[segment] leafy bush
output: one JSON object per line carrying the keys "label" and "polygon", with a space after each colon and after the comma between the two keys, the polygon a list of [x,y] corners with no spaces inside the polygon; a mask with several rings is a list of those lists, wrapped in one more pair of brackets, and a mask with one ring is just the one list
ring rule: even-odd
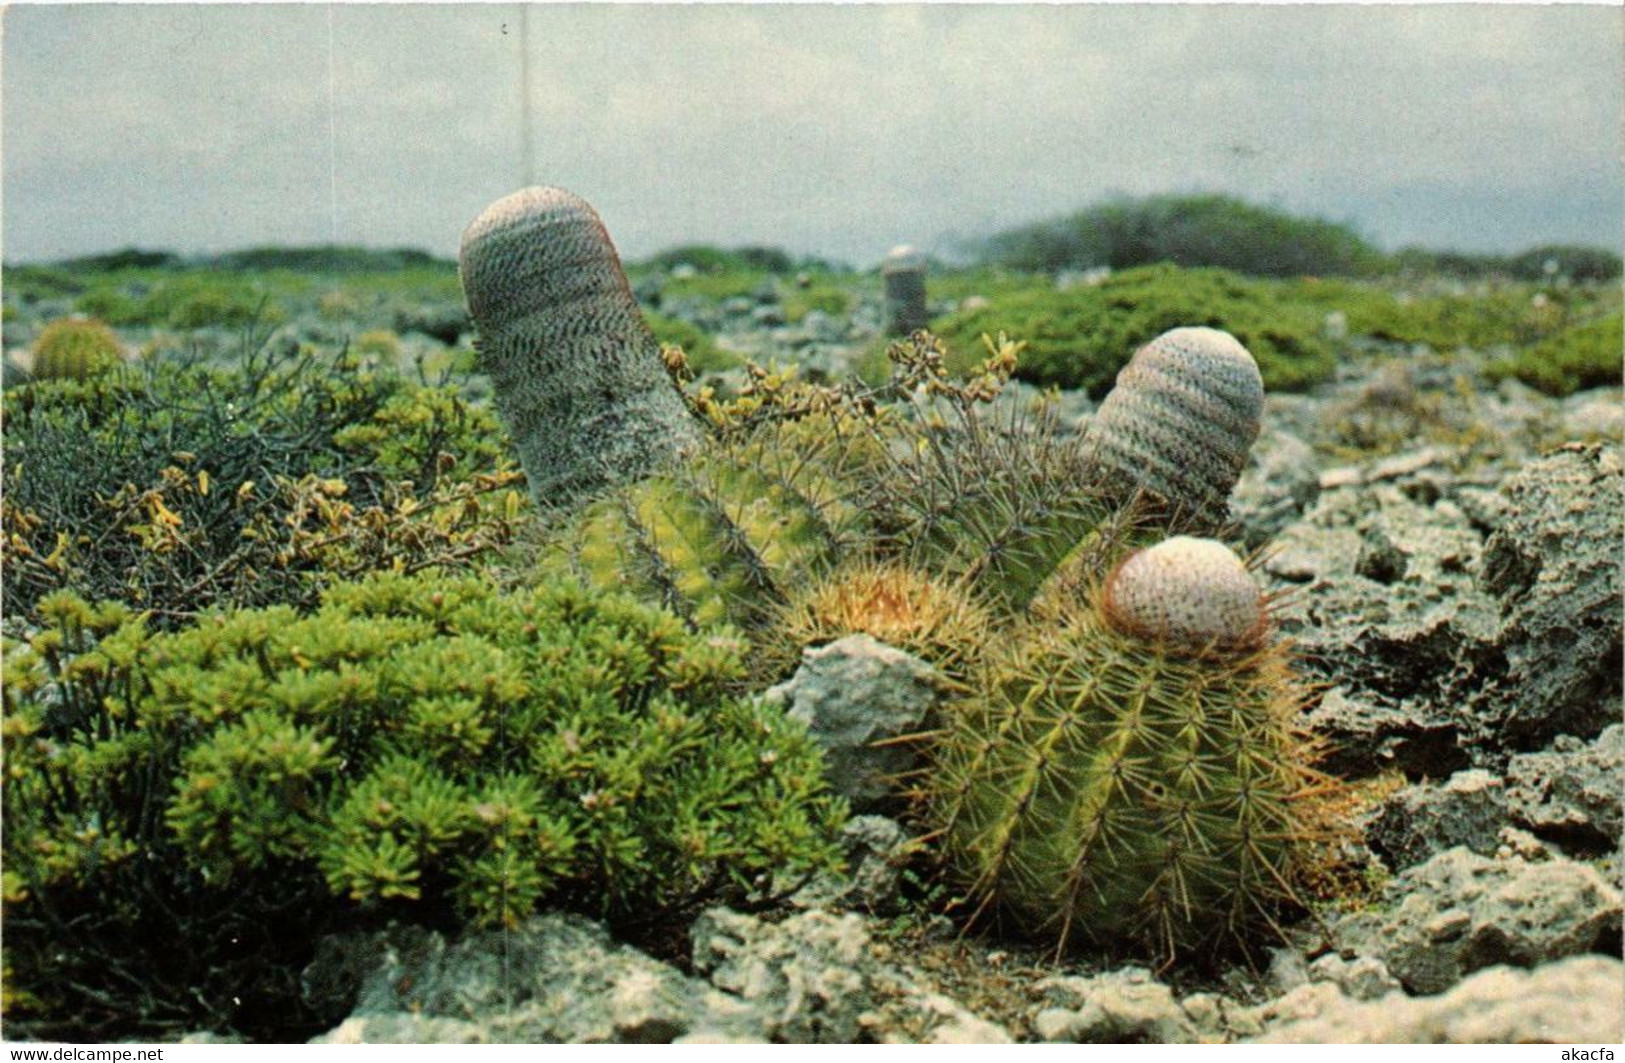
{"label": "leafy bush", "polygon": [[1586,324],[1574,326],[1545,341],[1522,350],[1509,360],[1491,367],[1491,374],[1497,378],[1511,376],[1549,395],[1564,396],[1589,388],[1621,385],[1625,346],[1625,316],[1616,312]]}
{"label": "leafy bush", "polygon": [[83,1033],[200,1023],[286,1031],[298,970],[324,926],[365,913],[514,926],[545,902],[620,920],[658,920],[716,898],[737,899],[767,876],[832,866],[842,806],[825,792],[817,749],[801,729],[757,703],[722,695],[743,673],[742,642],[727,634],[694,634],[671,613],[555,584],[504,594],[477,580],[387,575],[332,588],[319,612],[303,619],[287,608],[235,612],[171,634],[154,634],[120,607],[92,608],[65,594],[41,604],[49,625],[8,662],[4,730],[6,949],[26,1009],[44,1030]]}
{"label": "leafy bush", "polygon": [[59,589],[128,601],[168,624],[214,606],[313,602],[324,580],[379,568],[461,564],[511,537],[522,504],[494,416],[467,404],[452,387],[423,387],[394,372],[362,372],[357,358],[262,349],[231,368],[162,359],[83,382],[59,381],[8,389],[4,396],[5,493],[0,505],[0,569],[8,612],[26,617],[43,595]]}
{"label": "leafy bush", "polygon": [[1173,327],[1207,325],[1234,333],[1257,359],[1267,387],[1273,390],[1300,390],[1329,377],[1335,365],[1332,351],[1320,337],[1323,319],[1318,311],[1281,300],[1271,284],[1248,280],[1222,270],[1184,270],[1167,265],[1124,271],[1095,286],[1056,291],[1048,288],[997,298],[985,309],[956,313],[938,324],[937,331],[962,361],[982,351],[981,335],[1002,332],[1025,343],[1015,375],[1035,385],[1087,389],[1096,399],[1110,388],[1119,370],[1138,347]]}
{"label": "leafy bush", "polygon": [[144,280],[135,282],[137,287],[129,288],[119,273],[99,280],[76,300],[76,308],[122,326],[150,326],[190,329],[211,327],[240,328],[281,318],[282,310],[270,304],[261,288],[236,280],[220,280],[206,273],[154,271],[150,275],[158,280],[149,288]]}
{"label": "leafy bush", "polygon": [[1062,218],[1014,229],[989,238],[980,245],[982,261],[1016,269],[1053,272],[1060,269],[1105,266],[1120,269],[1166,262],[1188,267],[1217,266],[1259,276],[1291,276],[1311,274],[1355,275],[1370,272],[1382,266],[1383,256],[1347,226],[1316,219],[1307,219],[1221,195],[1167,196],[1119,199]]}

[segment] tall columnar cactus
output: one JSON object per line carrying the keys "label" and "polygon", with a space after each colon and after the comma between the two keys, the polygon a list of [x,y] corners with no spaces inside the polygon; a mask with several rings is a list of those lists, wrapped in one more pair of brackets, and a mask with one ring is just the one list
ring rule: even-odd
{"label": "tall columnar cactus", "polygon": [[884,260],[881,266],[889,332],[894,335],[905,335],[927,327],[929,316],[927,308],[924,258],[912,247],[904,245],[893,249]]}
{"label": "tall columnar cactus", "polygon": [[96,320],[79,317],[70,317],[53,321],[42,330],[33,347],[32,377],[37,380],[64,379],[82,380],[106,372],[122,362],[122,348],[117,337],[109,327]]}
{"label": "tall columnar cactus", "polygon": [[640,315],[610,238],[595,211],[582,199],[560,188],[529,188],[495,202],[465,230],[460,248],[460,273],[469,310],[477,325],[481,366],[492,378],[498,407],[514,438],[533,494],[542,506],[557,506],[596,492],[608,484],[636,479],[698,444],[702,435],[665,372],[657,344]]}
{"label": "tall columnar cactus", "polygon": [[948,862],[978,909],[1057,942],[1146,949],[1161,957],[1240,939],[1289,894],[1295,846],[1305,836],[1303,798],[1316,778],[1293,722],[1302,701],[1282,644],[1270,641],[1264,603],[1239,559],[1218,543],[1177,538],[1135,555],[1058,623],[1031,627],[988,667],[981,693],[951,719],[924,789]]}
{"label": "tall columnar cactus", "polygon": [[1193,526],[1212,525],[1225,519],[1228,498],[1259,435],[1264,386],[1256,363],[1245,347],[1230,334],[1213,328],[1189,327],[1169,330],[1140,349],[1119,374],[1113,391],[1104,400],[1087,433],[1091,456],[1100,476],[1124,491],[1142,488],[1159,498]]}

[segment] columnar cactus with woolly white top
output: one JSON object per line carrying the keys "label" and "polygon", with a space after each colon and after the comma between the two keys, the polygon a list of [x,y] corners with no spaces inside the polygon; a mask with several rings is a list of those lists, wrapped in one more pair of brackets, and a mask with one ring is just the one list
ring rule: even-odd
{"label": "columnar cactus with woolly white top", "polygon": [[664,369],[657,343],[642,319],[611,240],[595,210],[581,198],[559,188],[535,187],[512,194],[491,205],[464,232],[460,254],[460,273],[470,312],[478,328],[480,365],[492,377],[497,405],[514,438],[533,494],[541,505],[556,505],[595,493],[609,484],[636,479],[697,444],[702,435]]}
{"label": "columnar cactus with woolly white top", "polygon": [[1088,431],[1091,459],[1102,475],[1126,489],[1144,488],[1195,524],[1210,524],[1224,519],[1230,494],[1259,435],[1264,396],[1262,379],[1252,355],[1231,334],[1207,327],[1185,327],[1168,331],[1138,350],[1118,376],[1113,390],[1104,400]]}

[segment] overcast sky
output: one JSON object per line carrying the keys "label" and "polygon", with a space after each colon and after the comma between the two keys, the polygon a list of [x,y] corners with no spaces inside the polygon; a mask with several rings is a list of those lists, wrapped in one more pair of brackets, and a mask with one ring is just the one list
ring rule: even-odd
{"label": "overcast sky", "polygon": [[462,229],[488,202],[533,180],[568,187],[595,204],[628,258],[686,241],[775,244],[867,264],[904,239],[931,247],[1081,207],[1113,193],[1219,191],[1355,224],[1378,243],[1508,251],[1547,241],[1621,245],[1625,216],[1621,158],[1625,7],[536,6],[529,17],[532,165],[522,159],[520,9],[506,6],[124,6],[8,8],[3,14],[3,217],[6,261],[34,261],[134,245],[191,252],[331,241],[454,252]]}

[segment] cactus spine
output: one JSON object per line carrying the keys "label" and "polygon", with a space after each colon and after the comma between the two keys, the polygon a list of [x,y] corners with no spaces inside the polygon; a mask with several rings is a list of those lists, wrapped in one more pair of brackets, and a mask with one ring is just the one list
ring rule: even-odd
{"label": "cactus spine", "polygon": [[906,335],[927,327],[929,319],[926,292],[924,259],[914,248],[904,245],[893,249],[884,260],[881,266],[889,332],[893,335]]}
{"label": "cactus spine", "polygon": [[1264,642],[1264,609],[1255,592],[1250,617],[1219,608],[1233,640],[1211,639],[1198,650],[1173,626],[1123,630],[1107,602],[1135,600],[1151,586],[1185,602],[1167,615],[1205,614],[1201,599],[1235,600],[1227,575],[1213,588],[1211,563],[1171,581],[1158,565],[1121,566],[1106,589],[1075,605],[1060,623],[1031,627],[988,667],[981,693],[954,716],[941,742],[925,795],[949,864],[983,914],[992,911],[1029,933],[1050,936],[1061,950],[1071,943],[1148,948],[1161,957],[1240,939],[1288,895],[1295,844],[1305,834],[1301,799],[1314,778],[1293,722],[1302,699],[1282,645]]}
{"label": "cactus spine", "polygon": [[36,380],[64,379],[81,380],[103,373],[119,365],[122,360],[122,348],[116,336],[110,328],[98,321],[81,317],[69,317],[52,322],[42,330],[33,347],[32,377]]}
{"label": "cactus spine", "polygon": [[1251,353],[1230,334],[1210,327],[1173,328],[1141,348],[1119,374],[1114,389],[1102,403],[1088,433],[1091,457],[1100,475],[1124,495],[1142,487],[1169,505],[1180,520],[1198,527],[1222,523],[1227,513],[1227,502],[1259,432],[1263,403],[1263,382]]}
{"label": "cactus spine", "polygon": [[656,342],[641,317],[614,248],[596,212],[581,198],[558,188],[529,188],[493,203],[464,232],[458,264],[469,310],[478,327],[480,364],[492,377],[498,408],[515,439],[532,494],[542,506],[557,506],[597,492],[609,484],[637,479],[700,442],[700,432],[665,373]]}

